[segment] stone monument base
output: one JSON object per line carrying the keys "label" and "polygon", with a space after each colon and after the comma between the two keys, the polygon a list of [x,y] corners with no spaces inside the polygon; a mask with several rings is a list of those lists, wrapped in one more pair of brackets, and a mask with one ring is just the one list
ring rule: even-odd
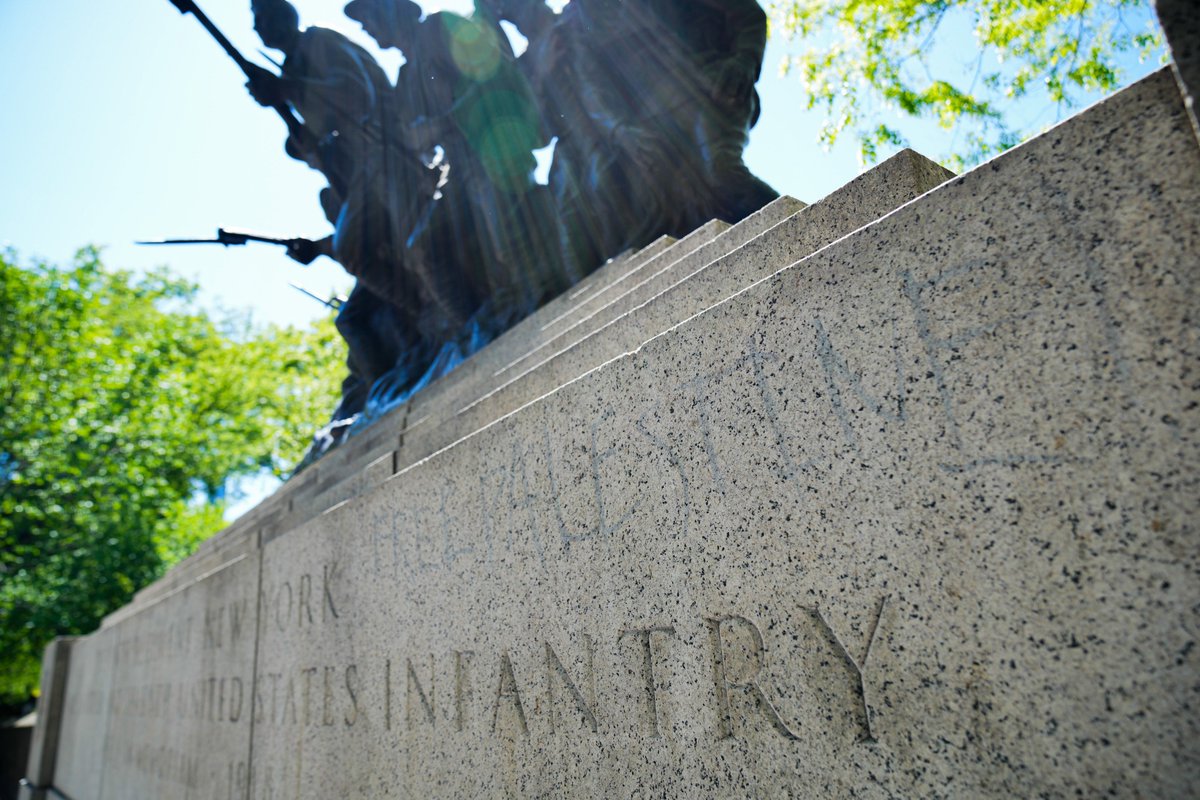
{"label": "stone monument base", "polygon": [[590,797],[1187,797],[1199,794],[1197,660],[1200,487],[1200,151],[1173,76],[1164,70],[959,178],[907,150],[811,206],[784,198],[734,227],[719,223],[616,259],[285,487],[107,620],[97,633],[51,646],[28,795],[50,786],[69,798]]}

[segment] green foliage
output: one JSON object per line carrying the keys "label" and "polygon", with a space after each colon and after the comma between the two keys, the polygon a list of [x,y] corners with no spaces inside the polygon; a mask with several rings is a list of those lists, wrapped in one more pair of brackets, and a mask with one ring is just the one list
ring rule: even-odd
{"label": "green foliage", "polygon": [[103,268],[96,249],[84,249],[70,268],[17,265],[14,254],[0,254],[0,551],[0,703],[27,698],[35,687],[42,648],[53,636],[88,633],[99,621],[222,526],[224,488],[234,479],[270,470],[281,476],[299,460],[313,432],[336,402],[345,350],[329,319],[305,332],[289,328],[252,329],[246,322],[216,322],[197,309],[197,288],[163,271],[140,277]]}
{"label": "green foliage", "polygon": [[1014,107],[1023,100],[1053,106],[1058,116],[1087,97],[1119,88],[1123,64],[1133,57],[1165,59],[1162,41],[1147,0],[770,0],[772,31],[803,41],[804,51],[785,60],[784,71],[798,74],[808,94],[808,107],[822,109],[828,115],[820,137],[827,146],[848,134],[858,141],[863,162],[875,162],[880,147],[905,142],[897,129],[877,122],[882,110],[897,109],[905,115],[932,120],[945,129],[958,128],[964,135],[949,158],[959,166],[971,165],[1012,146],[1036,131],[1012,120]]}

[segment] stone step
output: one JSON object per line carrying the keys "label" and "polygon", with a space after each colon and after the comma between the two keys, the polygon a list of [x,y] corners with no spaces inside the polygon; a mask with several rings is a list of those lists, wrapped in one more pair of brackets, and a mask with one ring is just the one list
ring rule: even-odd
{"label": "stone step", "polygon": [[561,347],[562,342],[576,335],[580,329],[592,330],[599,315],[611,316],[613,309],[621,307],[633,297],[647,296],[657,286],[667,285],[690,274],[697,268],[727,254],[802,209],[806,204],[791,197],[782,196],[734,226],[723,229],[711,240],[694,250],[653,269],[644,269],[639,274],[626,276],[633,279],[614,283],[601,292],[592,293],[587,299],[542,327],[543,341],[495,373],[496,384],[500,385],[509,378]]}
{"label": "stone step", "polygon": [[623,280],[629,275],[637,273],[648,263],[678,241],[675,237],[663,236],[645,248],[625,254],[611,260],[599,269],[591,273],[566,292],[548,303],[531,316],[525,330],[541,329],[559,316],[567,309],[586,298],[604,291],[610,286]]}
{"label": "stone step", "polygon": [[531,341],[536,341],[543,326],[558,317],[579,302],[578,295],[589,295],[604,291],[610,286],[641,270],[681,244],[674,237],[664,236],[644,248],[633,253],[610,261],[584,279],[569,292],[554,299],[498,337],[468,359],[456,369],[431,384],[416,395],[410,403],[412,408],[411,419],[417,419],[428,413],[428,408],[437,406],[442,398],[459,392],[462,385],[488,381],[495,370],[527,350]]}
{"label": "stone step", "polygon": [[417,461],[610,360],[765,277],[881,217],[955,176],[949,171],[911,150],[904,150],[813,205],[783,215],[782,221],[767,213],[763,219],[777,222],[765,231],[751,220],[730,229],[711,243],[627,289],[604,306],[578,316],[576,325],[566,328],[539,353],[541,360],[527,359],[523,369],[485,395],[443,416],[437,425],[410,431],[398,455],[398,467]]}
{"label": "stone step", "polygon": [[[678,244],[658,255],[653,261],[645,263],[639,270],[627,273],[619,279],[593,291],[581,292],[568,307],[539,326],[532,349],[536,350],[555,337],[562,330],[571,326],[576,320],[605,305],[615,296],[625,291],[626,287],[642,279],[646,275],[656,272],[686,256],[702,250],[721,237],[730,227],[728,223],[718,220],[711,220],[680,240]],[[493,374],[499,375],[514,362],[510,362]]]}
{"label": "stone step", "polygon": [[[730,227],[726,222],[712,221],[678,241],[666,236],[628,258],[602,266],[597,278],[547,304],[464,362],[455,370],[422,390],[405,405],[354,437],[319,461],[321,477],[312,490],[297,496],[291,508],[264,527],[264,535],[271,536],[356,495],[388,477],[387,464],[395,466],[406,441],[417,432],[442,425],[453,409],[487,392],[497,381],[496,373],[520,354],[528,352],[555,335],[553,331],[608,301],[626,282],[645,272],[655,272],[712,242]],[[373,466],[364,472],[364,464]]]}
{"label": "stone step", "polygon": [[725,222],[711,221],[700,228],[641,262],[636,269],[626,271],[616,279],[596,288],[576,301],[570,301],[557,309],[547,305],[547,315],[539,314],[514,328],[478,353],[440,381],[415,395],[411,401],[406,431],[436,423],[445,417],[446,409],[460,405],[486,392],[496,384],[496,373],[555,334],[552,332],[586,308],[591,308],[628,280],[647,271],[653,271],[703,246],[729,227]]}

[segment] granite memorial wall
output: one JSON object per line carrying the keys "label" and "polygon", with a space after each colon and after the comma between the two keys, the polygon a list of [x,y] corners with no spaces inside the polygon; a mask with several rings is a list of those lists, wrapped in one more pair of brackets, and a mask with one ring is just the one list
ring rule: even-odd
{"label": "granite memorial wall", "polygon": [[1200,152],[1173,76],[1164,70],[959,178],[907,152],[812,206],[785,200],[728,229],[720,225],[619,258],[349,443],[215,539],[90,636],[53,645],[58,667],[30,782],[73,798],[254,798],[548,796],[1120,796],[1189,797],[1200,791],[1197,652],[1200,375]]}

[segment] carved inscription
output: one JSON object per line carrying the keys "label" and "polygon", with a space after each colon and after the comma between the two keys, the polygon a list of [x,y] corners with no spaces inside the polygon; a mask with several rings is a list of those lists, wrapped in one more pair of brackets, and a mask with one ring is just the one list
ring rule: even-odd
{"label": "carved inscription", "polygon": [[240,642],[248,634],[249,602],[244,599],[206,610],[204,620],[203,649],[218,649]]}
{"label": "carved inscription", "polygon": [[[707,617],[712,653],[715,692],[717,700],[718,728],[721,738],[733,738],[735,734],[730,699],[730,691],[745,691],[755,700],[770,723],[780,734],[789,739],[800,739],[798,735],[789,728],[758,682],[758,673],[763,669],[765,656],[763,637],[756,624],[744,616]],[[749,642],[744,660],[745,666],[736,678],[728,656],[729,647],[727,640],[731,629],[740,629],[748,638]]]}
{"label": "carved inscription", "polygon": [[[916,430],[938,448],[937,466],[954,475],[993,468],[1058,463],[1066,459],[1058,439],[1039,437],[1029,426],[1047,427],[1027,413],[1027,397],[979,396],[978,381],[958,381],[973,348],[985,347],[997,336],[1013,336],[1042,312],[1036,301],[1022,309],[1023,299],[977,305],[961,300],[1006,284],[1006,265],[992,261],[973,260],[938,270],[898,270],[894,276],[896,301],[888,316],[869,331],[825,312],[796,321],[794,340],[778,342],[774,331],[755,333],[717,369],[662,382],[653,400],[641,405],[605,404],[568,425],[517,434],[521,426],[507,425],[478,463],[478,478],[446,483],[423,502],[395,510],[372,523],[372,569],[401,579],[404,573],[449,570],[466,563],[485,563],[499,569],[511,554],[546,562],[628,533],[629,525],[661,526],[688,536],[696,513],[695,501],[706,494],[756,496],[764,486],[778,486],[774,502],[808,503],[823,474],[848,454],[874,465],[871,450],[881,439]],[[997,429],[1031,430],[1029,436],[995,436]],[[478,519],[479,530],[464,529],[465,519]],[[1119,341],[1104,344],[1115,352]]]}
{"label": "carved inscription", "polygon": [[645,683],[646,713],[651,737],[660,738],[658,703],[659,684],[654,671],[656,637],[675,636],[675,628],[667,625],[660,625],[641,628],[627,629],[621,633],[621,638],[632,637],[638,644],[642,659],[642,676]]}
{"label": "carved inscription", "polygon": [[203,797],[215,800],[243,800],[249,796],[251,771],[246,761],[240,760],[225,761],[209,758],[165,744],[138,740],[112,739],[110,743],[108,754],[114,764],[143,781],[151,781],[151,786],[142,789],[152,789],[155,795],[166,797]]}
{"label": "carved inscription", "polygon": [[338,596],[343,572],[337,562],[322,564],[320,573],[305,573],[272,584],[263,582],[260,600],[262,611],[270,625],[278,632],[285,632],[291,629],[303,629],[334,623],[340,616]]}
{"label": "carved inscription", "polygon": [[114,715],[138,719],[167,719],[238,723],[241,719],[249,692],[247,683],[241,676],[212,676],[189,682],[167,682],[115,687],[111,697],[111,710]]}
{"label": "carved inscription", "polygon": [[[786,617],[761,622],[743,614],[724,614],[624,628],[612,634],[607,647],[590,634],[578,633],[564,645],[543,639],[532,646],[480,655],[474,650],[453,650],[346,664],[322,664],[259,674],[253,704],[256,726],[285,727],[302,730],[349,729],[373,714],[382,714],[383,728],[399,735],[421,729],[446,735],[475,730],[511,740],[550,737],[604,735],[606,727],[632,716],[649,738],[663,738],[664,727],[690,723],[673,717],[682,706],[673,691],[700,692],[711,698],[711,718],[701,721],[718,741],[770,734],[791,741],[828,732],[830,716],[823,717],[820,729],[805,730],[799,721],[807,711],[792,700],[804,679],[788,662],[787,652],[823,653],[810,662],[823,672],[820,683],[828,702],[845,709],[858,741],[872,743],[878,740],[871,688],[877,682],[870,672],[891,597],[882,597],[866,615],[865,638],[860,631],[852,647],[823,607],[794,607]],[[492,688],[484,697],[475,694],[476,681]],[[154,705],[165,701],[152,691],[144,702]],[[771,641],[788,643],[792,650],[772,649]],[[685,658],[683,644],[699,649]]]}
{"label": "carved inscription", "polygon": [[368,711],[361,705],[362,681],[358,665],[353,663],[346,665],[326,665],[297,668],[287,672],[261,672],[256,681],[254,704],[255,725],[343,726],[352,728]]}

